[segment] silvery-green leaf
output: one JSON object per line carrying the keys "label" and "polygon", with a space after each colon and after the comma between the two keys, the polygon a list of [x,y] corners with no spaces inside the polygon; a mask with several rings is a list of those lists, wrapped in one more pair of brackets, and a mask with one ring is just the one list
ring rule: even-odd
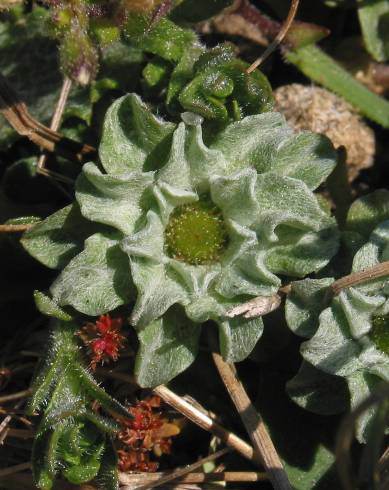
{"label": "silvery-green leaf", "polygon": [[110,311],[123,304],[129,302],[131,298],[132,286],[127,255],[120,249],[117,240],[108,238],[100,234],[95,234],[86,240],[84,250],[70,261],[51,287],[51,291],[54,301],[61,305],[69,305],[84,314],[95,316]]}
{"label": "silvery-green leaf", "polygon": [[331,415],[342,412],[348,409],[349,403],[349,396],[346,381],[341,377],[328,374],[314,367],[304,360],[299,371],[286,385],[286,391],[296,404],[303,408],[315,413],[322,415]]}
{"label": "silvery-green leaf", "polygon": [[163,317],[147,325],[138,331],[138,335],[140,346],[136,359],[135,372],[138,383],[143,387],[152,387],[169,381],[190,366],[197,356],[199,339],[201,331],[201,326],[190,321],[177,306],[168,310]]}
{"label": "silvery-green leaf", "polygon": [[362,370],[364,366],[359,357],[364,346],[353,339],[350,334],[349,324],[347,318],[342,309],[337,298],[333,300],[332,306],[323,311],[320,317],[320,325],[314,336],[308,341],[302,344],[301,351],[304,359],[316,367],[330,374],[347,377],[357,371]]}
{"label": "silvery-green leaf", "polygon": [[333,280],[332,278],[325,278],[323,279],[307,279],[291,283],[291,292],[288,294],[285,306],[285,310],[286,320],[290,329],[296,334],[300,336],[309,338],[314,335],[319,325],[319,316],[321,312],[325,307],[329,300],[328,289]]}
{"label": "silvery-green leaf", "polygon": [[88,163],[84,165],[83,170],[77,181],[76,190],[76,198],[80,205],[81,212],[84,217],[90,220],[112,226],[127,235],[134,231],[134,226],[141,214],[141,205],[153,180],[153,173],[131,173],[116,175],[104,174],[92,163]]}
{"label": "silvery-green leaf", "polygon": [[277,149],[281,142],[289,138],[292,133],[291,129],[286,125],[284,117],[278,113],[264,113],[259,115],[249,116],[240,121],[229,125],[215,137],[211,147],[223,153],[228,163],[228,173],[238,170],[242,168],[253,167],[260,173],[268,171],[272,168],[272,163],[276,156]]}
{"label": "silvery-green leaf", "polygon": [[136,256],[130,258],[132,277],[134,283],[138,291],[138,295],[137,300],[130,318],[131,323],[139,327],[143,327],[162,315],[167,311],[169,307],[176,303],[184,303],[187,298],[187,293],[181,284],[177,282],[173,274],[169,274],[169,271],[164,263],[157,263],[153,260]]}
{"label": "silvery-green leaf", "polygon": [[243,360],[251,353],[262,334],[263,330],[263,322],[261,318],[247,319],[240,317],[235,317],[233,318],[222,318],[217,321],[219,329],[219,337],[220,351],[223,357],[226,362],[238,362]]}
{"label": "silvery-green leaf", "polygon": [[121,174],[127,174],[134,171],[148,170],[152,167],[159,165],[168,148],[170,137],[174,129],[175,125],[154,116],[150,109],[133,93],[116,100],[106,113],[102,138],[99,149],[99,153],[102,164],[107,173],[116,175]]}
{"label": "silvery-green leaf", "polygon": [[[351,409],[356,409],[374,390],[380,382],[380,379],[373,375],[360,371],[347,378],[350,395]],[[363,443],[367,441],[371,422],[376,412],[375,407],[372,406],[362,413],[358,418],[356,422],[356,436],[359,442]]]}
{"label": "silvery-green leaf", "polygon": [[381,222],[389,219],[389,191],[384,189],[380,189],[358,199],[351,205],[347,216],[346,229],[359,234],[367,241],[374,228]]}
{"label": "silvery-green leaf", "polygon": [[337,158],[336,152],[332,144],[329,139],[322,135],[309,132],[302,132],[292,136],[281,143],[279,147],[271,168],[271,171],[278,174],[295,178],[305,182],[309,189],[314,190],[328,177],[335,167]]}
{"label": "silvery-green leaf", "polygon": [[199,120],[195,120],[194,124],[187,124],[186,151],[187,158],[190,163],[191,178],[199,194],[209,192],[210,180],[212,176],[224,175],[228,167],[227,159],[220,150],[208,148],[203,141],[202,128]]}
{"label": "silvery-green leaf", "polygon": [[104,230],[103,226],[86,220],[81,214],[77,202],[58,211],[36,225],[24,234],[21,240],[23,247],[36,259],[48,267],[56,269],[62,269],[76,255],[82,250],[84,240],[89,236],[97,231]]}

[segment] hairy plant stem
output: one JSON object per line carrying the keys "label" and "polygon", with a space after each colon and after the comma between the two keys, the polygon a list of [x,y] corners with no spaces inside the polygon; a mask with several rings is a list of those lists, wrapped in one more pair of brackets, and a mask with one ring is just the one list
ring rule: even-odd
{"label": "hairy plant stem", "polygon": [[362,271],[357,272],[343,277],[331,284],[330,289],[333,295],[339,294],[342,290],[377,278],[384,277],[389,275],[389,260],[378,264]]}

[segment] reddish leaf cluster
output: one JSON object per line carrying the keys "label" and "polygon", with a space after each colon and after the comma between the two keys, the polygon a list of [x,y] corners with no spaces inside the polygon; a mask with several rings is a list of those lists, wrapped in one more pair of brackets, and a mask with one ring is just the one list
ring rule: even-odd
{"label": "reddish leaf cluster", "polygon": [[120,332],[124,321],[120,318],[111,319],[108,313],[101,316],[95,323],[87,322],[78,334],[87,346],[91,358],[90,367],[94,370],[98,363],[102,363],[111,360],[117,361],[119,355],[119,351],[123,348],[125,338]]}
{"label": "reddish leaf cluster", "polygon": [[128,407],[134,418],[131,420],[126,420],[122,421],[123,428],[117,435],[122,447],[118,450],[120,470],[126,472],[130,471],[155,472],[158,467],[158,463],[150,460],[151,453],[158,457],[164,454],[169,454],[171,450],[171,446],[172,442],[171,437],[179,434],[180,428],[177,423],[171,422],[166,418],[162,416],[161,412],[157,411],[161,404],[161,400],[157,395],[138,402],[136,406]]}

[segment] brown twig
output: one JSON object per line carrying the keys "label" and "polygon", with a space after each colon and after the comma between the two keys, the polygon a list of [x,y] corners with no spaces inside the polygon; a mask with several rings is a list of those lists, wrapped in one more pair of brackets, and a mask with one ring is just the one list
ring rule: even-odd
{"label": "brown twig", "polygon": [[281,461],[261,417],[256,410],[248,396],[243,385],[236,375],[234,366],[226,363],[218,353],[213,353],[212,356],[221,378],[237,410],[250,437],[256,451],[259,455],[270,480],[276,490],[291,490],[291,486]]}
{"label": "brown twig", "polygon": [[137,490],[148,490],[177,479],[182,477],[196,470],[206,463],[207,463],[225,455],[232,449],[228,448],[225,448],[204,458],[202,458],[198,461],[190,465],[185,468],[181,468],[173,471],[168,474],[163,476],[159,479],[153,482],[150,482],[137,488]]}
{"label": "brown twig", "polygon": [[[215,422],[207,415],[207,411],[203,408],[195,407],[189,402],[172,391],[164,385],[160,385],[153,389],[153,392],[161,398],[166,403],[197,425],[206,430],[212,433],[228,446],[236,451],[246,458],[261,466],[261,463],[251,446],[236,435]],[[96,371],[97,374],[126,382],[135,383],[134,377],[124,373],[107,370],[99,367]]]}
{"label": "brown twig", "polygon": [[[261,472],[228,472],[222,471],[220,472],[205,473],[201,472],[192,472],[178,478],[177,479],[177,483],[196,483],[194,484],[217,482],[238,482],[243,483],[265,481],[268,479],[266,474]],[[130,485],[133,489],[136,485],[147,484],[153,484],[166,474],[164,473],[119,473],[119,480],[122,485]],[[125,490],[125,487],[121,489]]]}
{"label": "brown twig", "polygon": [[0,73],[0,111],[11,125],[20,135],[28,137],[32,142],[46,150],[51,152],[55,152],[69,159],[81,163],[87,160],[92,159],[96,156],[96,150],[92,147],[88,145],[84,145],[67,138],[48,128],[33,118],[29,113],[26,106],[21,100],[3,76]]}
{"label": "brown twig", "polygon": [[267,58],[279,45],[284,39],[293,23],[299,7],[299,0],[292,0],[290,9],[286,20],[281,28],[272,42],[261,56],[246,70],[247,73],[251,73],[263,63]]}
{"label": "brown twig", "polygon": [[330,288],[333,295],[337,295],[344,289],[375,279],[382,277],[389,276],[389,261],[385,261],[377,264],[373,266],[362,271],[356,272],[341,278],[331,284]]}
{"label": "brown twig", "polygon": [[0,478],[6,476],[16,473],[26,470],[30,470],[31,469],[31,465],[30,461],[25,463],[18,464],[7,468],[0,469]]}
{"label": "brown twig", "polygon": [[34,226],[34,224],[0,224],[0,234],[1,232],[10,233],[14,233],[23,232],[28,230]]}
{"label": "brown twig", "polygon": [[32,392],[32,390],[31,389],[27,389],[25,390],[0,397],[0,404],[3,403],[14,400],[16,400],[28,397]]}
{"label": "brown twig", "polygon": [[[66,105],[70,92],[72,85],[72,81],[67,77],[65,77],[62,86],[61,90],[50,125],[50,129],[56,132],[59,128],[61,121]],[[37,172],[45,175],[50,176],[46,172],[42,171],[45,170],[45,165],[47,158],[47,153],[43,153],[38,159],[37,168]]]}
{"label": "brown twig", "polygon": [[195,407],[187,401],[173,392],[163,384],[153,389],[154,392],[168,404],[187,418],[202,428],[212,433],[230,447],[237,451],[244,457],[252,461],[257,464],[262,465],[261,461],[251,446],[241,439],[236,435],[215,422],[206,414],[206,412]]}

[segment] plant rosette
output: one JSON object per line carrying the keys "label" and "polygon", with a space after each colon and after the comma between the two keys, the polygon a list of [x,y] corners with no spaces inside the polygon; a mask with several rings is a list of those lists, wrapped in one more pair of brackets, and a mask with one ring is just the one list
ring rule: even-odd
{"label": "plant rosette", "polygon": [[[289,327],[297,334],[310,339],[302,344],[301,351],[304,361],[299,373],[288,384],[288,393],[300,405],[313,411],[323,414],[337,413],[348,408],[348,403],[355,409],[375,388],[383,380],[389,382],[389,277],[380,277],[342,290],[332,300],[327,292],[334,279],[328,278],[317,280],[307,279],[293,283],[291,292],[286,303],[286,317]],[[367,241],[355,254],[352,266],[352,273],[359,272],[389,259],[389,221],[382,221],[374,230]],[[358,419],[356,436],[360,442],[366,442],[377,409],[371,407]],[[346,402],[340,393],[335,394],[334,390],[342,389],[342,377],[346,382],[349,395]],[[363,208],[363,198],[354,208]]]}
{"label": "plant rosette", "polygon": [[24,235],[22,242],[30,254],[49,267],[63,269],[51,288],[52,301],[61,307],[72,307],[82,314],[96,316],[109,312],[121,305],[136,302],[129,321],[137,330],[140,343],[135,369],[138,381],[142,386],[153,386],[171,379],[189,366],[197,355],[201,325],[211,319],[218,325],[220,352],[228,362],[242,361],[252,351],[263,330],[262,319],[229,318],[228,313],[233,307],[258,295],[271,296],[282,286],[280,276],[303,277],[325,266],[338,249],[338,235],[335,221],[319,203],[312,191],[330,174],[336,164],[336,154],[328,138],[312,133],[294,134],[279,113],[266,113],[247,117],[226,127],[205,144],[202,135],[201,117],[184,112],[181,124],[175,125],[157,118],[136,95],[128,95],[116,101],[107,112],[100,149],[101,166],[90,163],[85,165],[76,185],[76,202],[46,219]]}

